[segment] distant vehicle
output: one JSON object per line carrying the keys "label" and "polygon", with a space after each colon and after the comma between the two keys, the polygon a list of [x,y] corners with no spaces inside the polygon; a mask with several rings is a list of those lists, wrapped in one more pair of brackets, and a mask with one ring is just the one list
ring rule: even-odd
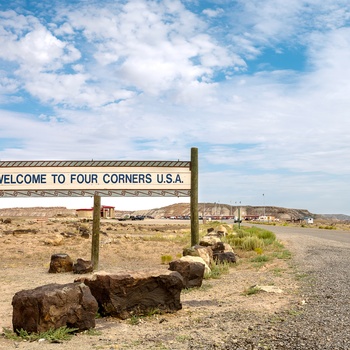
{"label": "distant vehicle", "polygon": [[136,220],[144,220],[145,217],[140,215],[135,215],[137,216],[130,216],[130,219],[135,221]]}

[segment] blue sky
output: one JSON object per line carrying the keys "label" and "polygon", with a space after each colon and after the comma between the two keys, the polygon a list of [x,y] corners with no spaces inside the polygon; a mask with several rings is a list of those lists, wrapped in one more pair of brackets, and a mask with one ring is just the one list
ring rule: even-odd
{"label": "blue sky", "polygon": [[[0,160],[178,160],[189,160],[191,147],[199,147],[200,201],[253,205],[268,205],[307,209],[314,213],[350,213],[350,132],[350,2],[343,0],[284,0],[150,1],[144,0],[122,1],[61,1],[0,0]],[[1,199],[0,207],[40,205],[63,205],[68,207],[91,206],[91,199]],[[108,198],[101,203],[125,209],[151,208],[181,201],[176,198],[158,199]]]}

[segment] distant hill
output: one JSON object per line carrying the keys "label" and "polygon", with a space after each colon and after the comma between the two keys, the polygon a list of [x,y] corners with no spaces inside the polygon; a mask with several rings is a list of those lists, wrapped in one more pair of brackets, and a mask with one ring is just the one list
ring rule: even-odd
{"label": "distant hill", "polygon": [[[281,220],[296,220],[308,216],[316,219],[320,219],[336,221],[350,221],[350,216],[342,214],[314,214],[305,209],[295,209],[270,206],[232,206],[228,204],[208,203],[199,203],[198,207],[200,216],[218,216],[222,217],[227,216],[239,216],[243,217],[247,215],[266,215],[273,216]],[[0,209],[0,217],[75,217],[76,213],[75,209],[68,209],[64,207],[33,207],[31,208],[12,208]],[[116,217],[122,217],[125,215],[138,215],[151,216],[155,218],[183,216],[190,216],[190,205],[187,203],[176,203],[168,206],[146,210],[126,211],[120,210],[116,210]]]}
{"label": "distant hill", "polygon": [[0,209],[0,217],[72,217],[76,215],[75,209],[68,209],[65,207],[32,207],[28,208],[18,207],[13,208],[8,208]]}
{"label": "distant hill", "polygon": [[[198,208],[200,216],[230,216],[243,217],[247,215],[266,215],[273,216],[281,220],[290,220],[302,218],[306,216],[316,216],[305,209],[292,209],[269,206],[264,207],[260,206],[232,206],[227,204],[209,203],[199,203]],[[178,216],[190,216],[190,205],[187,203],[179,203],[164,207],[148,210],[140,210],[132,212],[131,215],[148,215],[156,218]],[[130,212],[125,212],[125,214],[130,214]]]}
{"label": "distant hill", "polygon": [[350,221],[350,217],[349,215],[341,214],[318,214],[317,216],[316,214],[316,219],[319,218],[328,220],[339,221]]}

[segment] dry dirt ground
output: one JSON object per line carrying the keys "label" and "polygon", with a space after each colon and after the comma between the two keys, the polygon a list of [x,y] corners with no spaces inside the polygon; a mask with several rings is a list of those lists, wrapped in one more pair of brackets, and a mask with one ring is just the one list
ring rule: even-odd
{"label": "dry dirt ground", "polygon": [[[202,288],[181,292],[182,310],[172,314],[154,315],[133,320],[124,320],[108,318],[96,319],[96,330],[75,335],[71,340],[56,344],[51,344],[46,341],[26,342],[9,339],[2,335],[0,339],[0,349],[72,349],[76,350],[97,349],[219,349],[229,338],[234,350],[235,341],[267,319],[273,320],[281,315],[295,312],[301,307],[303,301],[295,268],[290,260],[276,259],[258,267],[248,261],[245,255],[239,253],[239,262],[218,279],[205,279]],[[2,277],[0,299],[0,331],[4,329],[12,329],[12,297],[18,290],[29,289],[51,283],[72,283],[77,276],[71,273],[53,274],[48,273],[51,254],[66,253],[75,261],[79,258],[90,260],[91,238],[83,238],[79,233],[79,225],[75,220],[61,219],[50,220],[23,218],[14,218],[10,224],[0,223],[0,269]],[[175,258],[181,256],[182,250],[189,242],[175,243],[171,236],[183,235],[190,230],[188,224],[174,224],[167,221],[162,222],[149,220],[144,222],[128,224],[112,220],[101,223],[101,236],[99,270],[110,272],[119,272],[145,270],[168,270],[168,265],[161,263],[161,256],[170,255]],[[253,285],[269,285],[282,289],[283,293],[271,293],[261,292],[247,296],[244,292]]]}

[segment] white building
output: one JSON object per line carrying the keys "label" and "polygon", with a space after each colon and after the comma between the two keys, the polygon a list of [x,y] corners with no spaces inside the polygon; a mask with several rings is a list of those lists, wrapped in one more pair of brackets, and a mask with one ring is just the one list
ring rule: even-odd
{"label": "white building", "polygon": [[303,220],[307,222],[309,224],[313,224],[314,223],[314,219],[311,217],[305,217]]}

